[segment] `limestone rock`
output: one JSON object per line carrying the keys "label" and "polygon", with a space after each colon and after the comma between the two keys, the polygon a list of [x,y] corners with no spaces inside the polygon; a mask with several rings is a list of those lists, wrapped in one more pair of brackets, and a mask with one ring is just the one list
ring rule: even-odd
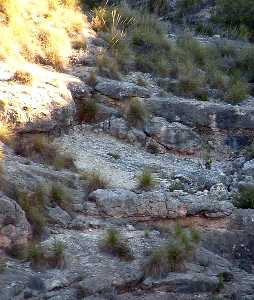
{"label": "limestone rock", "polygon": [[146,98],[150,96],[150,91],[144,87],[141,87],[133,83],[121,81],[113,80],[102,78],[97,84],[95,88],[97,92],[99,92],[104,95],[112,98],[118,100],[125,100],[131,97],[137,97]]}
{"label": "limestone rock", "polygon": [[190,153],[193,152],[201,147],[201,140],[198,134],[194,132],[191,128],[176,122],[170,123],[165,119],[160,117],[153,117],[147,124],[145,129],[148,135],[154,138],[161,144],[169,149],[170,149],[182,152],[186,152]]}

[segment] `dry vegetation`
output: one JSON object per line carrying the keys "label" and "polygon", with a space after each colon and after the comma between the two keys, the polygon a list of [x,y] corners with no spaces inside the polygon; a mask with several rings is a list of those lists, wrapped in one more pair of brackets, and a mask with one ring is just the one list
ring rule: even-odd
{"label": "dry vegetation", "polygon": [[0,45],[0,60],[38,62],[52,65],[58,69],[63,68],[66,63],[71,52],[72,41],[80,39],[81,33],[86,21],[86,19],[80,10],[75,0],[45,0],[41,1],[31,0],[0,0],[0,34],[1,38]]}

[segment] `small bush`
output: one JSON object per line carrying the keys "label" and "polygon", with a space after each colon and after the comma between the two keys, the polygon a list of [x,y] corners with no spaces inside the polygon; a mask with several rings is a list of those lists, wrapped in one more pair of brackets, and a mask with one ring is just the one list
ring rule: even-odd
{"label": "small bush", "polygon": [[126,113],[128,122],[132,125],[135,126],[142,126],[147,119],[149,114],[148,113],[145,107],[141,101],[137,98],[134,97],[130,99],[127,109]]}
{"label": "small bush", "polygon": [[95,71],[91,71],[86,81],[88,84],[94,88],[96,86],[97,82],[97,75]]}
{"label": "small bush", "polygon": [[4,142],[2,143],[11,144],[13,141],[14,137],[14,133],[8,125],[3,123],[0,123],[0,141]]}
{"label": "small bush", "polygon": [[154,187],[156,183],[156,181],[152,173],[149,169],[145,168],[142,173],[142,174],[138,176],[138,187],[141,189],[148,189]]}
{"label": "small bush", "polygon": [[129,260],[133,258],[132,252],[127,242],[116,229],[111,228],[107,230],[105,236],[104,236],[100,246],[103,251],[115,256],[117,256],[120,258]]}
{"label": "small bush", "polygon": [[70,196],[65,188],[62,184],[58,183],[54,183],[51,187],[50,194],[50,199],[59,206],[64,209],[66,209],[70,208],[71,204],[70,200]]}
{"label": "small bush", "polygon": [[66,168],[71,170],[76,171],[75,163],[74,163],[73,159],[70,154],[66,153],[61,153],[61,152],[57,145],[53,143],[53,140],[49,137],[39,134],[37,134],[30,137],[26,137],[20,138],[15,141],[14,149],[16,154],[31,158],[32,160],[54,166],[58,170],[62,168]]}
{"label": "small bush", "polygon": [[27,85],[31,85],[33,82],[33,76],[30,72],[23,70],[17,70],[14,74],[13,80],[21,84]]}
{"label": "small bush", "polygon": [[166,244],[154,250],[151,255],[145,267],[145,272],[146,276],[154,276],[159,277],[167,275],[170,272],[183,271],[185,262],[192,257],[200,240],[200,237],[197,231],[193,230],[187,230],[177,225],[175,231],[169,239]]}
{"label": "small bush", "polygon": [[78,114],[78,118],[79,122],[93,122],[97,119],[96,118],[98,111],[98,106],[94,99],[88,99],[80,104],[79,107]]}
{"label": "small bush", "polygon": [[31,263],[33,267],[38,267],[45,266],[46,260],[46,258],[45,253],[43,249],[39,243],[31,243],[31,244],[28,248],[27,255],[27,259],[32,262]]}
{"label": "small bush", "polygon": [[84,180],[86,183],[86,187],[89,194],[94,191],[98,189],[104,189],[109,185],[109,181],[108,180],[104,175],[99,172],[95,171],[91,171],[93,172],[87,172],[82,174],[81,176],[81,180]]}
{"label": "small bush", "polygon": [[37,238],[40,238],[44,231],[45,226],[46,224],[45,211],[44,204],[44,200],[42,195],[41,192],[37,191],[33,193],[23,192],[25,191],[18,191],[17,194],[17,201],[21,207],[25,212],[28,220],[32,227],[33,232],[33,236]]}
{"label": "small bush", "polygon": [[108,155],[115,159],[115,160],[119,160],[121,158],[120,154],[111,152],[106,154]]}
{"label": "small bush", "polygon": [[50,266],[56,268],[61,268],[64,266],[65,262],[65,245],[63,242],[59,241],[54,241],[54,242],[51,249],[51,254],[47,259]]}
{"label": "small bush", "polygon": [[252,0],[238,0],[234,1],[228,0],[217,0],[216,3],[215,20],[227,28],[240,28],[241,26],[245,26],[249,31],[251,36],[252,34],[253,36],[254,20],[254,16],[253,18],[254,13],[253,2]]}
{"label": "small bush", "polygon": [[3,273],[6,269],[6,262],[4,258],[0,258],[0,273]]}
{"label": "small bush", "polygon": [[238,80],[231,83],[225,95],[225,100],[233,104],[236,104],[246,99],[248,95],[248,86],[245,82]]}
{"label": "small bush", "polygon": [[98,72],[100,75],[113,79],[119,79],[120,77],[120,68],[118,64],[116,59],[108,52],[103,52],[99,54],[98,54],[96,58],[96,64]]}
{"label": "small bush", "polygon": [[182,17],[189,13],[191,13],[195,12],[202,3],[202,0],[181,0],[177,1],[177,15],[178,17]]}
{"label": "small bush", "polygon": [[237,208],[248,209],[254,209],[254,187],[250,186],[241,186],[239,190],[239,193],[235,196],[234,200],[234,204]]}
{"label": "small bush", "polygon": [[57,156],[55,158],[52,162],[52,164],[56,170],[58,170],[67,169],[73,171],[74,173],[77,169],[72,156],[68,153],[60,153],[62,154],[57,154]]}

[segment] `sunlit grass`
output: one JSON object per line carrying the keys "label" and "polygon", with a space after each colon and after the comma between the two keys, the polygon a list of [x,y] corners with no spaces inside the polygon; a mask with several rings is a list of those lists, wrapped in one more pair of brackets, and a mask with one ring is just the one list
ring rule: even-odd
{"label": "sunlit grass", "polygon": [[71,45],[72,39],[77,39],[79,35],[82,35],[82,30],[87,22],[86,18],[81,12],[75,0],[43,0],[39,1],[31,0],[0,0],[0,60],[14,60],[45,63],[53,66],[59,69],[63,68],[68,61],[71,51]]}

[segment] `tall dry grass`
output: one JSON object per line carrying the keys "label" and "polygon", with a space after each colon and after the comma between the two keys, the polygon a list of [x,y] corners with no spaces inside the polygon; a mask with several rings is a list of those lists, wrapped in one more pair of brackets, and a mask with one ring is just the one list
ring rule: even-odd
{"label": "tall dry grass", "polygon": [[57,69],[62,69],[68,61],[72,47],[72,41],[80,38],[83,29],[87,21],[80,9],[76,0],[9,0],[0,0],[0,60],[21,61],[38,62],[51,65]]}

